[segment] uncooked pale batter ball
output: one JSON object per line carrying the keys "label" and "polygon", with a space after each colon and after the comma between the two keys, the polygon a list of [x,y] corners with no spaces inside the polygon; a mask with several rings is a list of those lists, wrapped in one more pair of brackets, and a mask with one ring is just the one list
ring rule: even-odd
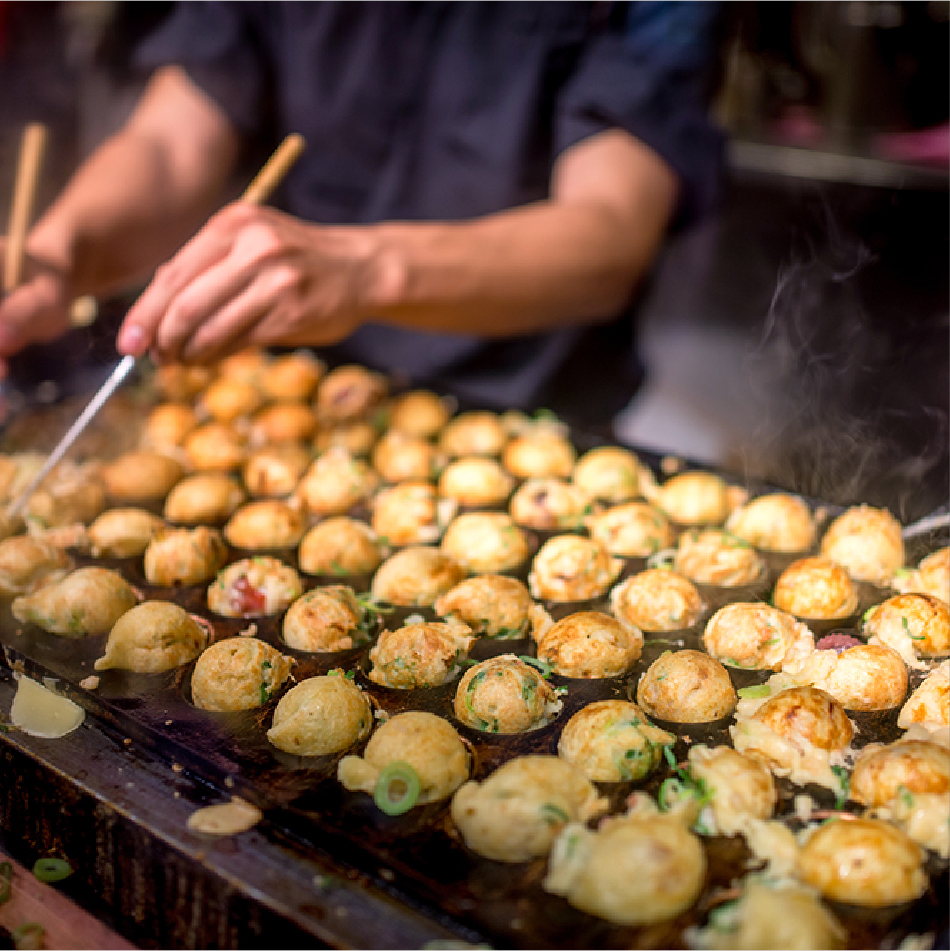
{"label": "uncooked pale batter ball", "polygon": [[227,556],[227,545],[217,529],[201,526],[191,529],[185,528],[178,529],[170,528],[158,531],[145,550],[143,560],[145,576],[150,583],[158,585],[192,585],[204,582],[212,578],[225,563]]}
{"label": "uncooked pale batter ball", "polygon": [[[471,766],[470,754],[454,727],[445,719],[424,711],[410,711],[393,716],[381,723],[370,738],[362,757],[346,756],[340,762],[337,773],[339,781],[349,790],[366,792],[373,796],[379,806],[391,814],[400,814],[415,806],[446,799],[469,778]],[[407,797],[404,789],[407,785],[413,788]]]}
{"label": "uncooked pale batter ball", "polygon": [[340,584],[310,589],[293,602],[283,619],[282,634],[284,642],[294,649],[315,652],[329,652],[347,650],[371,638],[364,619],[365,613],[352,588]]}
{"label": "uncooked pale batter ball", "polygon": [[48,632],[71,637],[80,637],[107,633],[123,614],[138,603],[137,595],[120,574],[104,568],[86,567],[77,569],[58,581],[43,587],[34,593],[15,598],[12,604],[12,613],[17,620],[36,624]]}
{"label": "uncooked pale batter ball", "polygon": [[827,899],[867,907],[883,907],[900,904],[919,898],[927,888],[928,878],[922,866],[925,852],[905,834],[892,824],[879,820],[859,818],[858,819],[830,821],[817,828],[802,848],[799,860],[799,873],[805,883],[817,888]]}
{"label": "uncooked pale batter ball", "polygon": [[663,748],[672,746],[676,740],[675,736],[653,725],[635,703],[619,700],[604,700],[587,704],[572,716],[562,731],[558,744],[558,755],[583,771],[590,780],[600,782],[639,781],[653,771],[663,760]]}
{"label": "uncooked pale batter ball", "polygon": [[454,705],[455,714],[460,722],[475,729],[494,734],[508,734],[521,733],[544,726],[559,713],[564,704],[538,669],[512,654],[496,655],[469,668],[460,681],[455,694]]}
{"label": "uncooked pale batter ball", "polygon": [[437,541],[454,514],[455,504],[451,500],[439,498],[436,487],[429,482],[410,480],[382,490],[373,498],[372,526],[379,536],[389,545],[399,547],[403,546],[429,544]]}
{"label": "uncooked pale batter ball", "polygon": [[268,556],[258,556],[234,562],[222,570],[207,591],[208,608],[222,617],[245,618],[276,615],[287,609],[303,592],[303,585],[296,570],[279,560]]}
{"label": "uncooked pale batter ball", "polygon": [[335,422],[349,420],[362,416],[372,411],[388,393],[388,383],[384,376],[357,365],[343,365],[330,370],[318,384],[316,399],[316,410],[322,420]]}
{"label": "uncooked pale batter ball", "polygon": [[743,540],[723,530],[713,528],[686,532],[680,537],[673,563],[675,570],[696,583],[724,587],[733,587],[752,584],[762,579],[766,571],[765,563],[754,548]]}
{"label": "uncooked pale batter ball", "polygon": [[678,573],[668,569],[648,569],[626,579],[612,589],[610,596],[611,609],[619,620],[648,632],[667,632],[685,629],[697,623],[705,610],[705,605],[699,592],[693,583]]}
{"label": "uncooked pale batter ball", "polygon": [[710,722],[728,715],[736,708],[737,696],[728,672],[718,660],[700,651],[682,650],[662,653],[641,677],[637,689],[637,702],[648,715],[673,722],[690,723]]}
{"label": "uncooked pale batter ball", "polygon": [[788,658],[802,656],[814,650],[814,637],[806,626],[787,613],[761,602],[737,602],[725,606],[715,613],[706,626],[702,640],[707,651],[726,665],[749,669],[763,669],[780,670]]}
{"label": "uncooked pale batter ball", "polygon": [[561,833],[551,852],[548,874],[543,883],[545,890],[563,896],[573,907],[620,925],[643,925],[670,919],[691,906],[700,893],[705,878],[706,860],[702,843],[678,819],[661,815],[648,818],[619,817],[605,820],[595,832],[579,824],[572,824]]}
{"label": "uncooked pale batter ball", "polygon": [[726,522],[725,529],[761,550],[788,553],[805,552],[811,549],[815,542],[817,534],[815,518],[808,504],[801,497],[777,492],[756,497],[732,511]]}
{"label": "uncooked pale batter ball", "polygon": [[437,599],[433,606],[438,615],[465,623],[481,636],[504,639],[524,636],[533,629],[537,637],[540,628],[550,623],[550,618],[533,600],[523,582],[510,576],[485,574],[463,580]]}
{"label": "uncooked pale batter ball", "polygon": [[446,466],[439,477],[438,488],[440,495],[454,500],[458,505],[472,508],[502,505],[507,501],[515,486],[515,479],[492,457],[471,455],[457,458]]}
{"label": "uncooked pale batter ball", "polygon": [[581,601],[594,599],[606,593],[619,574],[623,566],[623,560],[610,555],[600,544],[590,539],[572,535],[558,535],[546,541],[534,558],[529,579],[529,588],[534,597],[557,602]]}
{"label": "uncooked pale batter ball", "polygon": [[325,756],[348,749],[368,735],[373,725],[373,713],[371,705],[363,691],[337,669],[324,676],[313,677],[302,681],[293,687],[280,699],[274,712],[273,723],[266,735],[272,744],[285,752],[301,756]]}
{"label": "uncooked pale batter ball", "polygon": [[364,460],[355,457],[343,447],[335,446],[322,453],[310,466],[298,485],[297,493],[312,514],[322,516],[341,515],[370,497],[378,485],[379,477]]}
{"label": "uncooked pale batter ball", "polygon": [[178,461],[161,453],[141,450],[123,454],[101,469],[100,474],[110,498],[117,501],[132,502],[163,499],[183,475],[183,467]]}
{"label": "uncooked pale batter ball", "polygon": [[651,500],[679,525],[688,526],[718,526],[725,521],[730,511],[729,487],[722,477],[710,472],[698,471],[688,471],[674,475],[661,485],[655,498]]}
{"label": "uncooked pale batter ball", "polygon": [[490,411],[468,411],[459,414],[447,422],[439,437],[440,448],[451,456],[461,457],[470,455],[487,456],[496,456],[501,453],[508,438],[507,432],[498,415]]}
{"label": "uncooked pale batter ball", "polygon": [[364,522],[344,516],[336,516],[318,523],[305,534],[298,547],[298,561],[300,570],[308,574],[341,577],[372,574],[383,560],[383,547],[373,529]]}
{"label": "uncooked pale batter ball", "polygon": [[206,471],[186,476],[172,488],[165,500],[164,517],[170,522],[185,525],[218,524],[225,522],[246,499],[246,495],[238,480],[224,472]]}
{"label": "uncooked pale batter ball", "polygon": [[235,511],[223,529],[224,538],[233,546],[246,549],[266,549],[295,548],[301,540],[306,528],[306,518],[300,506],[280,499],[264,499],[246,503]]}
{"label": "uncooked pale batter ball", "polygon": [[905,791],[910,794],[941,794],[950,790],[950,757],[946,748],[934,743],[911,740],[903,740],[886,746],[876,745],[863,749],[859,754],[852,773],[850,789],[851,797],[867,806],[885,806]]}
{"label": "uncooked pale batter ball", "polygon": [[599,797],[596,788],[581,770],[559,757],[532,755],[509,760],[481,782],[468,782],[458,790],[452,800],[451,816],[469,849],[486,858],[507,863],[524,862],[547,853],[558,832],[570,822],[582,822],[605,811],[607,802]]}
{"label": "uncooked pale batter ball", "polygon": [[141,673],[155,673],[169,670],[188,663],[200,654],[209,641],[209,629],[200,624],[180,606],[171,602],[159,601],[146,601],[131,608],[119,617],[109,634],[104,653],[95,663],[95,669],[99,671],[116,668]]}
{"label": "uncooked pale batter ball", "polygon": [[191,688],[193,704],[202,709],[217,712],[230,712],[252,709],[263,705],[279,690],[290,674],[291,660],[265,642],[253,637],[236,636],[216,642],[208,647],[198,658],[192,675]]}
{"label": "uncooked pale batter ball", "polygon": [[821,553],[846,569],[853,579],[882,585],[890,582],[894,575],[904,565],[904,549],[901,525],[888,510],[864,505],[848,508],[831,523],[822,538],[820,548]]}
{"label": "uncooked pale batter ball", "polygon": [[517,490],[511,498],[509,509],[512,518],[519,525],[541,531],[581,529],[593,506],[593,498],[586,489],[557,478],[546,477],[528,479]]}
{"label": "uncooked pale batter ball", "polygon": [[121,507],[107,510],[97,517],[89,527],[88,532],[91,553],[96,557],[110,557],[121,558],[141,555],[157,532],[166,527],[162,518],[144,509],[133,507]]}
{"label": "uncooked pale batter ball", "polygon": [[497,573],[515,570],[526,562],[530,553],[528,539],[506,512],[468,512],[457,516],[447,527],[441,545],[442,549],[472,574]]}
{"label": "uncooked pale batter ball", "polygon": [[776,582],[772,599],[775,607],[805,620],[828,620],[845,618],[854,614],[858,607],[858,594],[846,570],[826,557],[815,556],[796,560],[783,571]]}
{"label": "uncooked pale batter ball", "polygon": [[464,567],[448,554],[439,549],[422,546],[414,546],[398,551],[381,564],[372,579],[371,592],[375,600],[402,606],[431,606],[439,596],[448,591],[466,577],[467,572]]}
{"label": "uncooked pale batter ball", "polygon": [[411,689],[440,686],[457,676],[476,636],[466,625],[439,622],[408,624],[393,631],[384,630],[368,654],[372,666],[368,674],[369,679],[383,686],[396,689]]}
{"label": "uncooked pale batter ball", "polygon": [[571,477],[574,484],[586,491],[590,496],[611,503],[620,503],[636,497],[639,490],[640,463],[635,454],[628,450],[618,446],[600,446],[586,452],[577,460]]}
{"label": "uncooked pale batter ball", "polygon": [[864,618],[863,633],[872,638],[872,643],[880,643],[893,648],[909,663],[916,662],[918,655],[933,656],[946,654],[950,649],[950,608],[946,602],[935,596],[917,593],[895,595],[871,609]]}
{"label": "uncooked pale batter ball", "polygon": [[620,676],[630,670],[639,658],[643,644],[643,635],[637,628],[630,626],[603,612],[585,611],[571,614],[558,621],[541,633],[537,640],[537,658],[550,665],[553,671],[562,676],[588,679]]}
{"label": "uncooked pale batter ball", "polygon": [[667,516],[659,509],[647,502],[627,502],[587,516],[585,522],[591,537],[602,544],[611,554],[628,558],[645,557],[672,546],[674,539],[673,531]]}

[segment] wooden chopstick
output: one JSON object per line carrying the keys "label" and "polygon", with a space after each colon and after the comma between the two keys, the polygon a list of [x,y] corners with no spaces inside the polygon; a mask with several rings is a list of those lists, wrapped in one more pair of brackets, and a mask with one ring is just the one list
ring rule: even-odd
{"label": "wooden chopstick", "polygon": [[23,134],[7,234],[7,245],[4,257],[3,292],[8,294],[19,284],[22,270],[26,237],[30,222],[34,200],[47,138],[47,127],[40,123],[32,123],[25,129]]}

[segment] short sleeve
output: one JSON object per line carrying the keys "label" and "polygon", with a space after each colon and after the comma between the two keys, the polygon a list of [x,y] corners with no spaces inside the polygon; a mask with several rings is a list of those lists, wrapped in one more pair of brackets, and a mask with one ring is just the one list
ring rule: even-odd
{"label": "short sleeve", "polygon": [[180,2],[156,32],[142,42],[135,53],[135,64],[140,69],[150,71],[165,65],[178,65],[184,68],[193,82],[213,99],[242,133],[252,135],[259,133],[266,85],[266,75],[254,30],[241,10],[245,5],[202,0],[204,2]]}
{"label": "short sleeve", "polygon": [[707,79],[715,50],[714,29],[717,4],[686,2],[631,3],[625,26],[603,31],[590,44],[562,96],[556,118],[555,146],[558,153],[584,138],[609,128],[622,127],[659,154],[676,172],[683,186],[676,224],[680,225],[705,213],[715,201],[721,180],[724,137],[709,117],[706,96]]}

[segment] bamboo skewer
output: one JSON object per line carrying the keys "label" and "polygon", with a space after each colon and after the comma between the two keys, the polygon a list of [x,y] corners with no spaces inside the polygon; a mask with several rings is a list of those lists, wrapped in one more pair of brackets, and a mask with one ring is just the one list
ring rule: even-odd
{"label": "bamboo skewer", "polygon": [[47,138],[47,130],[44,124],[32,123],[25,129],[22,140],[7,235],[7,245],[4,257],[3,292],[8,294],[19,284],[22,270],[27,232],[29,228],[33,205]]}

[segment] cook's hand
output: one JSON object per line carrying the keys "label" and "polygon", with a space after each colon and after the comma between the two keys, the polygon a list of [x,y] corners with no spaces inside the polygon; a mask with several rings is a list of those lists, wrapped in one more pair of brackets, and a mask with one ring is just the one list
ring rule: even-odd
{"label": "cook's hand", "polygon": [[[63,270],[27,255],[23,263],[23,278],[18,286],[0,300],[0,379],[7,375],[9,358],[30,344],[53,340],[68,329],[71,292]],[[5,248],[5,242],[0,238],[0,262]]]}
{"label": "cook's hand", "polygon": [[369,254],[366,240],[361,240],[357,229],[339,229],[310,224],[272,209],[236,202],[218,213],[167,263],[159,268],[149,286],[129,311],[118,336],[118,349],[125,354],[140,355],[150,348],[158,361],[208,362],[252,344],[319,345],[340,341],[365,318],[359,297]]}

